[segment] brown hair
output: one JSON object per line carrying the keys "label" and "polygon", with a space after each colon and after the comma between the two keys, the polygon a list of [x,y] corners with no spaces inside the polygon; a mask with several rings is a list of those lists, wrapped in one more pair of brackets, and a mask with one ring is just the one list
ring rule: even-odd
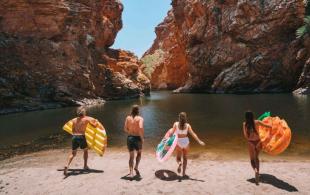
{"label": "brown hair", "polygon": [[138,115],[139,115],[139,106],[137,105],[133,105],[131,111],[131,116],[134,117]]}
{"label": "brown hair", "polygon": [[255,127],[254,115],[252,111],[246,111],[245,114],[245,118],[246,120],[245,125],[248,133],[252,132],[256,132],[257,134],[257,131]]}
{"label": "brown hair", "polygon": [[86,115],[86,109],[83,107],[79,107],[78,109],[77,107],[76,113],[78,117],[81,117]]}
{"label": "brown hair", "polygon": [[185,129],[185,125],[187,122],[187,114],[185,112],[181,112],[179,115],[179,128],[181,129]]}

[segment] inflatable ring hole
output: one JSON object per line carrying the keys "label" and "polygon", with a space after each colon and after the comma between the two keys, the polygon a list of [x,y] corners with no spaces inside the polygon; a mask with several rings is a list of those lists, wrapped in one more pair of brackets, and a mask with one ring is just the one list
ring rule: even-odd
{"label": "inflatable ring hole", "polygon": [[161,180],[166,181],[172,181],[177,180],[179,179],[178,175],[174,172],[169,170],[158,170],[155,172],[155,176]]}

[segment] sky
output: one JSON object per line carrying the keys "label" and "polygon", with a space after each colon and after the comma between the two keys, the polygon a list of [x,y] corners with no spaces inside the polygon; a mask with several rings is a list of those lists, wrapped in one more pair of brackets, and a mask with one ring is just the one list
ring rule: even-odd
{"label": "sky", "polygon": [[171,7],[171,0],[121,0],[124,6],[123,14],[122,15],[123,27],[117,35],[115,42],[112,48],[119,49],[123,49],[131,51],[135,53],[140,58],[146,50],[150,48],[156,36],[154,31],[156,26],[163,21],[168,11]]}

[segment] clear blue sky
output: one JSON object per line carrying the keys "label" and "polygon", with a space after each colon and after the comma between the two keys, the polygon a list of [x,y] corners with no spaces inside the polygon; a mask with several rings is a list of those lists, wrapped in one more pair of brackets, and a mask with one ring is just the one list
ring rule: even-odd
{"label": "clear blue sky", "polygon": [[140,58],[146,50],[151,47],[152,43],[156,36],[154,31],[156,26],[164,19],[171,7],[171,0],[121,0],[124,6],[124,10],[122,16],[123,23],[123,27],[116,37],[116,41],[112,47],[118,49],[123,49],[131,51],[135,53]]}

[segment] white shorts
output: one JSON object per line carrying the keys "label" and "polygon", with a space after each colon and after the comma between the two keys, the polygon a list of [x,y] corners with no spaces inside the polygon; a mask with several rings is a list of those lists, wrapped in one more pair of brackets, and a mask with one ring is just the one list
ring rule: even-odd
{"label": "white shorts", "polygon": [[178,138],[177,145],[181,148],[183,149],[188,147],[188,146],[190,142],[189,143],[189,138],[187,137],[183,137],[185,138]]}

